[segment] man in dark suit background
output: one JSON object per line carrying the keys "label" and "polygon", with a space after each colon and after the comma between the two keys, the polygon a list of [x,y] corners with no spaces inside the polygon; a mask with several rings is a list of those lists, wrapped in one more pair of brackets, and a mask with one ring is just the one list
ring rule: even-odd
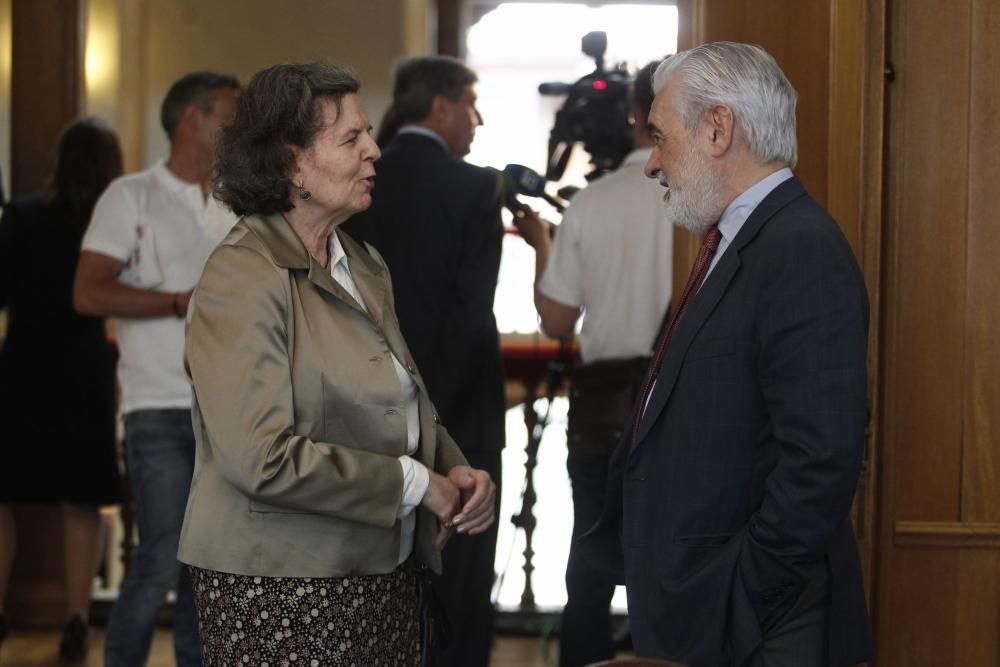
{"label": "man in dark suit background", "polygon": [[625,573],[632,633],[638,655],[677,660],[695,667],[734,665],[798,667],[852,665],[870,658],[871,645],[857,549],[848,514],[858,478],[866,420],[866,345],[869,303],[855,257],[835,221],[809,196],[791,170],[797,158],[794,90],[771,56],[757,46],[715,42],[669,57],[654,74],[655,99],[649,122],[655,145],[645,173],[665,185],[666,219],[705,236],[699,256],[612,463],[605,514],[587,538],[600,556]]}
{"label": "man in dark suit background", "polygon": [[[500,173],[463,162],[482,119],[475,106],[475,73],[456,59],[437,56],[408,59],[396,69],[392,119],[399,128],[377,163],[372,206],[346,224],[351,235],[370,242],[382,254],[390,269],[400,327],[442,420],[472,466],[488,471],[500,487],[505,405],[499,338],[493,311],[503,231],[500,215],[502,194]],[[435,665],[468,667],[487,666],[492,638],[493,612],[490,596],[493,582],[497,526],[478,536],[450,541],[443,553],[443,576],[435,581],[451,624],[451,643],[435,649]]]}

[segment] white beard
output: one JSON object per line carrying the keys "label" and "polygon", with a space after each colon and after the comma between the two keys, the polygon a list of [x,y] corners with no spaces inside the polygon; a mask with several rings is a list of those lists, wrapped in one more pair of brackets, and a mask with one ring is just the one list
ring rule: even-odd
{"label": "white beard", "polygon": [[660,183],[669,187],[664,197],[664,215],[668,222],[697,234],[703,234],[718,222],[721,211],[718,205],[722,198],[722,182],[711,170],[708,161],[697,153],[692,142],[689,146],[682,164],[676,171],[685,176],[679,177],[675,174],[669,185],[661,178]]}

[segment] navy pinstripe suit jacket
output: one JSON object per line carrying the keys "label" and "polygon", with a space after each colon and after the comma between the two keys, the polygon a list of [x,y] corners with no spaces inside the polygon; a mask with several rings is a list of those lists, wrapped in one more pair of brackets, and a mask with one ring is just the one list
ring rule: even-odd
{"label": "navy pinstripe suit jacket", "polygon": [[871,643],[857,550],[848,515],[858,478],[867,416],[866,358],[868,303],[862,275],[849,245],[835,222],[794,177],[777,186],[755,209],[688,307],[671,340],[635,442],[622,441],[612,459],[605,515],[586,537],[594,555],[625,576],[633,641],[639,655],[677,660],[695,667],[744,664],[774,620],[785,614],[818,568],[828,567],[831,579],[830,665],[850,665],[870,658]]}

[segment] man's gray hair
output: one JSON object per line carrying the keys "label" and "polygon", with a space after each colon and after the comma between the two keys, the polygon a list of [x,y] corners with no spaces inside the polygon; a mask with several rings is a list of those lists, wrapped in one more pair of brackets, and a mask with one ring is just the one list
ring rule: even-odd
{"label": "man's gray hair", "polygon": [[795,115],[797,94],[772,56],[759,46],[732,42],[717,42],[702,45],[667,58],[654,73],[654,89],[658,93],[669,79],[676,77],[678,88],[678,104],[675,110],[689,131],[695,128],[705,112],[714,105],[721,104],[732,110],[735,122],[745,134],[752,154],[761,164],[779,160],[794,168],[797,158],[796,120]]}

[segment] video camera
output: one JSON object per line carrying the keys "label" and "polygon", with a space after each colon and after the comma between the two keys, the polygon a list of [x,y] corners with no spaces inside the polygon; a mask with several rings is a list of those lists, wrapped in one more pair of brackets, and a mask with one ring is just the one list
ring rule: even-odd
{"label": "video camera", "polygon": [[633,147],[632,131],[629,124],[630,108],[629,90],[633,79],[622,66],[609,70],[603,65],[608,38],[603,30],[587,33],[581,40],[582,52],[595,59],[596,70],[573,83],[548,82],[540,84],[539,93],[543,95],[568,95],[564,105],[557,113],[554,126],[550,134],[546,180],[557,181],[562,177],[575,144],[580,142],[590,154],[594,169],[586,178],[592,180],[617,167]]}

